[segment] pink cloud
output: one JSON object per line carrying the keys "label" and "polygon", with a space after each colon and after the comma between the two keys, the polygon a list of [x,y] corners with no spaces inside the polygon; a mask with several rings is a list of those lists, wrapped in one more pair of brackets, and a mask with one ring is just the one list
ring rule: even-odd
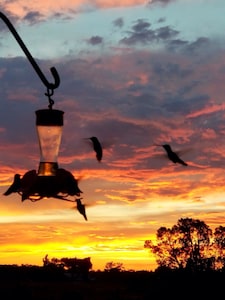
{"label": "pink cloud", "polygon": [[205,107],[201,109],[191,113],[186,116],[188,118],[194,118],[204,115],[210,114],[215,112],[220,111],[225,109],[225,104],[223,103],[221,104],[215,104],[208,106]]}

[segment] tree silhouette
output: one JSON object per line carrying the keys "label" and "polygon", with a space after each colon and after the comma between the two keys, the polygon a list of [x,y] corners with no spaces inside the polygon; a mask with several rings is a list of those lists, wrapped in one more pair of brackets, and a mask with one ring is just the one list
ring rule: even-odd
{"label": "tree silhouette", "polygon": [[76,279],[77,278],[81,279],[88,280],[89,272],[92,268],[91,258],[89,257],[88,257],[81,259],[75,257],[73,258],[68,258],[66,257],[58,259],[59,258],[53,258],[49,259],[47,253],[43,259],[43,266],[46,268],[52,268],[62,269],[72,276],[70,277]]}
{"label": "tree silhouette", "polygon": [[144,248],[148,248],[156,257],[156,261],[159,268],[180,269],[188,269],[194,271],[200,271],[224,269],[225,267],[225,227],[221,226],[217,227],[213,233],[209,226],[205,224],[205,222],[197,219],[187,218],[182,218],[171,228],[161,227],[157,230],[156,237],[156,243],[150,240],[146,240],[144,244]]}
{"label": "tree silhouette", "polygon": [[216,251],[217,261],[216,259],[216,264],[217,268],[225,270],[225,228],[224,226],[220,226],[216,228],[214,232],[214,251]]}
{"label": "tree silhouette", "polygon": [[104,271],[107,272],[111,272],[115,273],[116,272],[120,272],[124,270],[124,268],[123,263],[117,262],[111,262],[113,261],[106,263]]}

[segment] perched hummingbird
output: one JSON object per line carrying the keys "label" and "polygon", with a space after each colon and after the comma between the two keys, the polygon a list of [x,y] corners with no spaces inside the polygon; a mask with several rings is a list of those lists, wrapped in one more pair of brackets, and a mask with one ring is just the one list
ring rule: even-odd
{"label": "perched hummingbird", "polygon": [[59,187],[59,192],[65,193],[66,194],[80,196],[80,193],[83,193],[78,186],[78,180],[68,171],[62,168],[58,168],[56,172],[56,182],[58,189]]}
{"label": "perched hummingbird", "polygon": [[87,218],[85,210],[85,206],[86,205],[82,204],[81,199],[83,198],[78,198],[77,200],[76,198],[77,208],[77,209],[81,215],[83,215],[84,218],[87,222]]}
{"label": "perched hummingbird", "polygon": [[165,144],[163,145],[159,145],[162,146],[164,148],[167,153],[168,158],[174,163],[179,163],[185,166],[188,166],[188,164],[181,159],[177,154],[178,153],[173,152],[171,146],[169,144]]}
{"label": "perched hummingbird", "polygon": [[26,172],[23,176],[21,180],[21,195],[22,193],[21,200],[22,202],[29,198],[29,196],[33,194],[35,190],[34,188],[36,184],[38,176],[36,170],[34,169]]}
{"label": "perched hummingbird", "polygon": [[14,180],[12,184],[8,189],[3,195],[7,195],[5,196],[12,194],[10,193],[18,192],[21,187],[21,175],[19,174],[15,174],[14,176]]}
{"label": "perched hummingbird", "polygon": [[96,157],[99,162],[102,160],[103,150],[102,152],[102,147],[97,137],[94,136],[89,138],[91,140],[93,144],[93,148],[96,153]]}

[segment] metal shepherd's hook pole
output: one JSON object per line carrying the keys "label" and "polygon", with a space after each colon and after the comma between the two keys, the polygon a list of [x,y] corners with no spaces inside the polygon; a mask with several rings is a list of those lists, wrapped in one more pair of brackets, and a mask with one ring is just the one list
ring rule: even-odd
{"label": "metal shepherd's hook pole", "polygon": [[39,77],[42,81],[45,86],[47,87],[47,91],[52,91],[58,87],[60,83],[60,79],[57,70],[56,71],[55,67],[51,67],[50,70],[55,82],[53,83],[48,82],[48,81],[37,64],[27,48],[17,32],[12,24],[6,16],[1,12],[0,13],[0,17],[5,23],[17,41],[24,52],[26,56],[37,73]]}

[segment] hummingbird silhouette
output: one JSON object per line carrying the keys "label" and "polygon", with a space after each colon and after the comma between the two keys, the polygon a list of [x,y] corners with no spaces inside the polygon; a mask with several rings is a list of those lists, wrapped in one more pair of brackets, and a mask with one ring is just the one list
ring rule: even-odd
{"label": "hummingbird silhouette", "polygon": [[79,197],[81,192],[82,193],[83,193],[80,189],[78,185],[78,180],[68,171],[62,168],[58,168],[56,172],[56,183],[59,188],[59,191],[66,194],[68,193],[70,195],[75,195]]}
{"label": "hummingbird silhouette", "polygon": [[81,215],[83,215],[84,218],[87,222],[87,218],[85,209],[85,205],[83,203],[82,205],[81,199],[83,198],[78,198],[77,200],[76,198],[77,208],[77,209]]}
{"label": "hummingbird silhouette", "polygon": [[3,195],[7,195],[5,196],[12,194],[10,193],[18,192],[21,187],[21,175],[19,174],[15,174],[14,176],[14,180],[10,187],[9,187]]}
{"label": "hummingbird silhouette", "polygon": [[169,144],[164,144],[162,145],[156,145],[158,146],[162,146],[165,150],[169,159],[174,163],[178,163],[184,165],[184,166],[188,166],[188,164],[181,159],[178,155],[178,154],[174,152]]}
{"label": "hummingbird silhouette", "polygon": [[22,192],[21,200],[22,202],[29,198],[30,195],[34,193],[34,187],[38,177],[37,173],[35,169],[34,169],[26,172],[23,176],[21,180],[21,194]]}
{"label": "hummingbird silhouette", "polygon": [[89,138],[92,142],[93,144],[93,148],[96,153],[96,157],[99,162],[102,160],[103,152],[101,144],[98,139],[98,138],[94,136]]}

